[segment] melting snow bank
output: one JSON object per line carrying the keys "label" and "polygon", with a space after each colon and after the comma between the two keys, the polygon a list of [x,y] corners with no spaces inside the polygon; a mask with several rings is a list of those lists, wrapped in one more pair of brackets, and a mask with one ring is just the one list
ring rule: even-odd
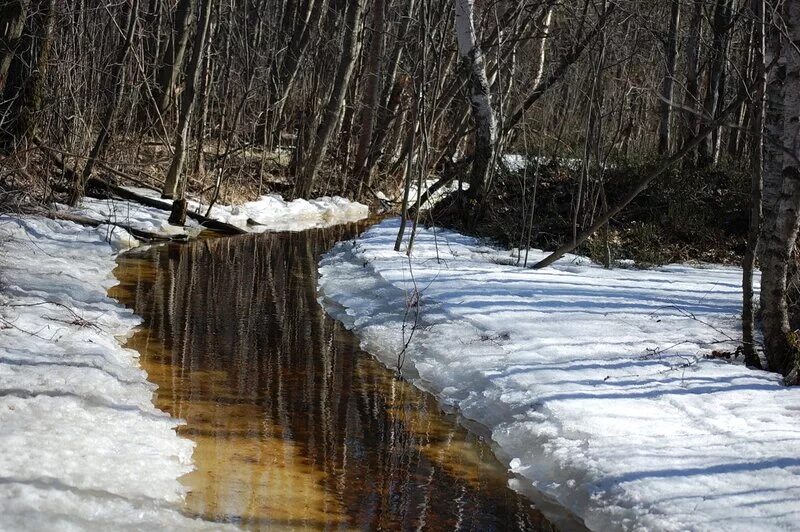
{"label": "melting snow bank", "polygon": [[154,388],[138,365],[136,351],[122,348],[118,338],[128,335],[141,320],[106,295],[107,289],[117,283],[111,276],[117,252],[130,246],[131,237],[121,229],[84,227],[71,222],[0,216],[0,450],[0,530],[96,529],[100,530],[220,528],[185,517],[179,512],[184,492],[177,478],[191,470],[192,443],[174,433],[177,422],[152,406]]}
{"label": "melting snow bank", "polygon": [[[508,252],[482,246],[475,240],[452,232],[419,229],[412,260],[392,250],[399,222],[396,218],[374,226],[354,242],[340,242],[320,263],[322,299],[329,311],[360,335],[365,348],[393,367],[419,307],[420,319],[406,354],[406,363],[418,372],[417,382],[489,429],[502,452],[510,457],[509,467],[582,518],[589,528],[600,530],[788,530],[800,523],[800,389],[783,387],[776,375],[749,370],[739,364],[702,358],[713,349],[731,349],[739,336],[740,270],[734,268],[673,266],[652,270],[607,270],[572,256],[538,272],[514,267]],[[409,305],[408,324],[403,337],[403,318]],[[533,253],[532,263],[544,255]]]}
{"label": "melting snow bank", "polygon": [[[252,232],[273,231],[299,231],[358,221],[368,216],[368,207],[360,203],[351,201],[341,197],[323,197],[311,200],[298,199],[288,202],[278,195],[266,195],[255,201],[235,206],[213,206],[211,216],[224,222],[244,228]],[[205,214],[205,209],[201,209],[201,213]]]}
{"label": "melting snow bank", "polygon": [[[278,195],[265,195],[255,201],[233,206],[216,205],[211,209],[210,217],[252,232],[277,231],[299,231],[358,221],[368,216],[368,206],[336,196],[319,198],[310,200],[298,199],[288,202]],[[85,198],[78,213],[99,220],[119,221],[138,229],[154,232],[173,234],[177,231],[195,234],[202,229],[197,222],[188,219],[186,228],[176,228],[166,223],[170,212],[122,200],[104,200]],[[158,192],[146,188],[126,187],[129,191],[154,199],[161,199]],[[205,216],[208,207],[190,199],[189,208]]]}

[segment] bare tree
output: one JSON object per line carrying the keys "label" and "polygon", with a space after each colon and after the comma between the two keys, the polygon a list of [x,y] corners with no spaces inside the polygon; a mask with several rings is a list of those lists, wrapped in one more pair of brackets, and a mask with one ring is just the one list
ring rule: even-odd
{"label": "bare tree", "polygon": [[39,0],[33,4],[32,31],[19,45],[20,50],[13,57],[7,74],[11,82],[6,82],[4,95],[8,108],[1,114],[5,115],[0,133],[0,143],[5,151],[12,150],[17,146],[23,145],[37,133],[38,114],[43,104],[46,78],[49,66],[50,55],[53,44],[55,0]]}
{"label": "bare tree", "polygon": [[4,2],[0,7],[0,95],[5,86],[8,73],[10,66],[20,40],[24,27],[27,14],[29,1],[27,0],[15,0]]}
{"label": "bare tree", "polygon": [[354,172],[361,174],[366,164],[372,139],[373,128],[380,94],[381,68],[381,61],[384,45],[385,9],[386,11],[385,0],[375,0],[373,7],[373,19],[372,35],[368,54],[364,85],[364,102],[361,119],[361,124],[356,154],[354,164]]}
{"label": "bare tree", "polygon": [[172,199],[179,195],[178,200],[183,198],[183,187],[179,189],[185,161],[185,153],[187,148],[190,122],[195,104],[196,89],[201,75],[201,67],[204,63],[203,58],[211,15],[213,0],[202,0],[200,16],[195,34],[194,44],[191,59],[187,69],[187,84],[181,97],[181,105],[179,123],[174,143],[174,153],[162,192],[162,197]]}
{"label": "bare tree", "polygon": [[157,73],[155,91],[157,110],[162,116],[168,107],[175,85],[184,63],[184,59],[191,33],[191,29],[196,0],[179,0],[175,12],[175,23]]}
{"label": "bare tree", "polygon": [[469,101],[475,127],[474,140],[474,152],[470,177],[470,193],[481,202],[488,191],[488,177],[490,165],[493,159],[497,136],[495,116],[491,102],[491,98],[483,54],[479,46],[473,21],[474,13],[474,0],[455,0],[455,29],[459,52],[466,72]]}
{"label": "bare tree", "polygon": [[340,118],[345,98],[347,87],[356,64],[361,46],[361,32],[362,16],[365,0],[353,0],[348,3],[344,24],[344,35],[342,47],[342,52],[331,92],[321,122],[314,139],[314,143],[299,175],[295,188],[295,196],[306,197],[311,193],[324,154],[333,131]]}
{"label": "bare tree", "polygon": [[109,139],[112,124],[120,103],[125,85],[125,67],[126,59],[133,44],[139,6],[139,0],[130,0],[125,2],[124,10],[127,21],[125,25],[126,29],[111,71],[111,97],[100,125],[100,130],[81,174],[73,184],[73,189],[68,201],[69,205],[75,205],[83,195],[83,189],[92,172],[97,159],[102,157],[103,152]]}
{"label": "bare tree", "polygon": [[660,104],[660,116],[658,146],[658,150],[660,154],[668,153],[670,147],[671,131],[673,89],[675,78],[675,69],[678,50],[678,33],[680,17],[681,0],[672,0],[670,14],[670,26],[664,43],[665,53],[665,70],[662,85],[662,100]]}
{"label": "bare tree", "polygon": [[765,0],[751,0],[750,7],[753,20],[753,61],[755,82],[754,87],[754,100],[751,105],[751,174],[749,224],[747,247],[742,261],[743,277],[742,285],[743,291],[742,323],[743,335],[743,349],[746,363],[750,366],[760,368],[761,364],[755,349],[753,289],[753,274],[760,234],[762,213],[762,192],[764,153],[763,147],[764,131],[764,102],[766,90],[765,55],[765,39],[764,35],[765,19]]}

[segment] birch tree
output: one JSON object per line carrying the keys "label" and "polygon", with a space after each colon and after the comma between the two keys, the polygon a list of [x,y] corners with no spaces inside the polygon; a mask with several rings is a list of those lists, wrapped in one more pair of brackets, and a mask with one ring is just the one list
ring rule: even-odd
{"label": "birch tree", "polygon": [[[798,357],[800,342],[790,326],[786,295],[788,271],[792,253],[796,245],[800,223],[800,89],[800,51],[793,45],[783,47],[778,69],[785,71],[783,98],[783,111],[782,130],[779,137],[783,151],[780,190],[772,220],[766,219],[761,285],[761,303],[766,357],[769,369],[783,374],[789,383],[798,384]],[[800,43],[800,3],[792,1],[786,4],[786,35],[790,44]],[[777,135],[776,124],[771,124],[772,134]]]}
{"label": "birch tree", "polygon": [[481,202],[488,191],[489,186],[488,177],[491,163],[494,157],[494,152],[497,136],[495,116],[492,107],[489,83],[487,78],[484,57],[479,46],[474,25],[474,0],[455,0],[455,29],[458,47],[467,80],[467,87],[471,112],[475,124],[474,143],[474,152],[469,182],[471,195]]}

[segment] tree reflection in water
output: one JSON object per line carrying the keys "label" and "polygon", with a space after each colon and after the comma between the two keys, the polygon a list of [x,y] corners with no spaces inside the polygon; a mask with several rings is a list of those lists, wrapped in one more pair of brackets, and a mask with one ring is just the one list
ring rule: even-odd
{"label": "tree reflection in water", "polygon": [[354,237],[360,228],[353,225],[320,230],[201,240],[187,245],[165,245],[123,257],[115,273],[121,282],[111,293],[146,319],[128,345],[141,353],[141,364],[158,388],[156,406],[187,422],[178,432],[198,443],[194,455],[197,470],[182,479],[189,490],[186,512],[209,519],[234,522],[248,528],[279,528],[541,530],[553,528],[525,499],[507,487],[508,475],[481,440],[460,427],[454,415],[443,414],[432,396],[393,378],[391,371],[359,349],[356,337],[324,313],[317,301],[316,282],[318,256],[338,240]]}

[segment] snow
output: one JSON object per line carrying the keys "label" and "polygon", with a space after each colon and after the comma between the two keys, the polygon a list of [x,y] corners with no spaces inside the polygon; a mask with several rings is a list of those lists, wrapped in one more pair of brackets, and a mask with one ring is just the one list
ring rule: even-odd
{"label": "snow", "polygon": [[[298,199],[286,201],[279,195],[272,194],[261,196],[258,200],[238,205],[214,205],[209,217],[253,232],[276,231],[299,231],[357,221],[367,217],[369,213],[368,206],[338,196],[317,198],[312,200]],[[143,196],[160,199],[160,194],[150,189],[131,187],[126,188]],[[194,200],[189,200],[188,204],[190,209],[205,215],[208,206]]]}
{"label": "snow", "polygon": [[[298,199],[288,202],[278,195],[265,195],[254,201],[235,206],[214,206],[211,213],[213,217],[234,225],[248,229],[252,232],[273,231],[300,231],[312,228],[326,227],[360,220],[368,216],[368,207],[360,203],[351,201],[341,197],[324,197],[312,200]],[[206,213],[204,208],[201,212]]]}
{"label": "snow", "polygon": [[1,216],[0,225],[0,417],[0,530],[167,528],[198,528],[202,524],[179,514],[184,492],[177,478],[191,470],[192,443],[174,433],[177,422],[151,405],[154,386],[146,381],[146,374],[138,367],[136,351],[122,348],[118,338],[128,336],[140,320],[105,294],[115,281],[111,275],[117,252],[125,249],[130,241],[124,231],[107,227],[89,228],[65,221]]}
{"label": "snow", "polygon": [[168,223],[170,212],[164,210],[135,203],[126,200],[114,199],[97,199],[88,197],[82,199],[77,208],[71,209],[64,205],[59,205],[60,209],[99,221],[107,221],[126,225],[132,228],[159,234],[174,235],[185,234],[189,236],[197,236],[203,229],[196,221],[188,219],[185,227],[175,226]]}
{"label": "snow", "polygon": [[[607,270],[576,256],[565,257],[547,269],[533,270],[514,267],[515,257],[457,233],[419,228],[412,259],[392,250],[400,220],[392,219],[374,226],[354,242],[340,242],[320,263],[320,293],[327,310],[360,335],[363,346],[393,368],[419,311],[419,320],[405,355],[404,374],[489,430],[509,468],[547,496],[553,497],[595,530],[795,530],[800,519],[800,389],[783,387],[777,375],[748,369],[739,363],[703,357],[713,350],[732,350],[740,341],[740,269],[718,266],[675,265],[649,270]],[[531,263],[545,256],[541,251],[531,251]],[[404,332],[402,322],[408,306],[408,321]]]}

